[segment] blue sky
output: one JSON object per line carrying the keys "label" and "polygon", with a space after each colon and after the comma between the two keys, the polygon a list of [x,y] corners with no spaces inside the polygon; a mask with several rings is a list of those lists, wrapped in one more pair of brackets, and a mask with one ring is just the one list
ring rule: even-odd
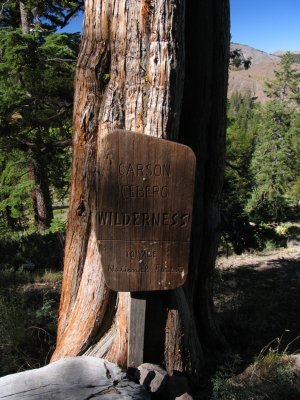
{"label": "blue sky", "polygon": [[[300,51],[300,0],[230,0],[231,10],[231,27],[232,41],[251,46],[270,53],[280,50]],[[81,31],[82,25],[82,16],[72,21],[64,30],[70,32]]]}
{"label": "blue sky", "polygon": [[248,45],[267,52],[274,52],[278,50],[283,50],[300,51],[300,0],[230,0],[231,8],[231,29],[232,41]]}
{"label": "blue sky", "polygon": [[82,28],[83,18],[83,14],[79,14],[81,15],[73,19],[71,19],[67,26],[63,29],[62,30],[63,32],[72,33],[77,32],[81,32]]}

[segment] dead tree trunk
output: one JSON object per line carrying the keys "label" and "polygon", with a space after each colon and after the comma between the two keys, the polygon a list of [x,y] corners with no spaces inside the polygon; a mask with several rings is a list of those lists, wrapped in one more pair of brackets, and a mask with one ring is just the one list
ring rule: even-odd
{"label": "dead tree trunk", "polygon": [[[170,374],[174,370],[183,371],[197,377],[204,360],[201,346],[211,341],[215,344],[220,342],[218,333],[213,321],[211,303],[211,275],[216,255],[219,221],[218,204],[222,182],[224,158],[225,110],[229,41],[228,0],[208,0],[200,4],[178,0],[119,0],[115,2],[86,0],[83,38],[77,68],[74,119],[72,182],[65,254],[65,263],[58,332],[57,345],[52,361],[67,356],[86,354],[96,355],[125,366],[127,357],[127,335],[130,298],[127,293],[116,293],[109,290],[104,283],[100,256],[96,243],[92,215],[95,193],[95,167],[103,136],[115,129],[124,129],[186,143],[194,149],[197,159],[197,185],[194,218],[193,238],[189,277],[185,287],[168,293],[153,294],[148,313],[153,309],[160,322],[158,337],[164,338],[154,353]],[[146,346],[144,357],[153,355]],[[148,317],[149,329],[153,329]]]}
{"label": "dead tree trunk", "polygon": [[30,11],[26,10],[24,2],[20,1],[19,4],[21,21],[21,25],[23,34],[28,34],[30,31],[30,21],[29,12]]}

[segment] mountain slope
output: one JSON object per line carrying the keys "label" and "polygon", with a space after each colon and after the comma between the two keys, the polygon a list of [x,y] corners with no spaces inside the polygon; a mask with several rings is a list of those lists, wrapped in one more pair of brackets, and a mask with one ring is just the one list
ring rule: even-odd
{"label": "mountain slope", "polygon": [[[249,90],[254,98],[255,96],[259,102],[265,102],[269,100],[264,91],[264,81],[274,79],[274,70],[278,68],[281,59],[279,55],[270,54],[253,48],[249,46],[236,43],[231,43],[231,50],[240,49],[246,59],[251,57],[251,67],[247,70],[241,69],[237,70],[231,69],[229,72],[228,97],[235,91],[243,93]],[[300,69],[299,64],[295,64],[295,68]]]}
{"label": "mountain slope", "polygon": [[245,58],[251,58],[252,65],[256,65],[265,64],[270,62],[279,63],[280,59],[279,55],[271,54],[265,52],[254,48],[247,45],[245,45],[237,43],[231,43],[230,47],[231,51],[233,50],[240,49],[242,52]]}

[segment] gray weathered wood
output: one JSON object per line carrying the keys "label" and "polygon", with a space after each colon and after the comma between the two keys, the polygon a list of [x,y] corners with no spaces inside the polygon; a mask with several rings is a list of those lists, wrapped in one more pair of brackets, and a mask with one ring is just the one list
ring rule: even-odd
{"label": "gray weathered wood", "polygon": [[127,363],[128,367],[137,367],[143,363],[144,345],[145,318],[146,312],[146,300],[142,298],[136,298],[131,295],[130,303],[129,329],[128,342],[128,359]]}
{"label": "gray weathered wood", "polygon": [[96,231],[103,269],[107,285],[117,291],[140,291],[176,289],[186,281],[189,258],[195,171],[195,155],[189,147],[165,140],[127,131],[116,131],[103,137],[98,163],[96,219]]}
{"label": "gray weathered wood", "polygon": [[75,357],[66,359],[53,363],[42,368],[19,373],[0,378],[0,399],[21,400],[71,400],[104,399],[115,400],[122,399],[126,400],[133,399],[137,400],[150,399],[149,395],[145,391],[141,386],[127,380],[124,374],[118,366],[105,360],[92,357]]}

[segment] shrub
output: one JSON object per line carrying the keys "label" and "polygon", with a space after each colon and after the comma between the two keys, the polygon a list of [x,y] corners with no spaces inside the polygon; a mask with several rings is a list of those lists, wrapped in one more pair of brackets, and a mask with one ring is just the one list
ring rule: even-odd
{"label": "shrub", "polygon": [[45,234],[33,233],[19,236],[15,234],[16,235],[5,236],[0,238],[0,254],[2,255],[1,262],[2,267],[8,264],[14,267],[18,267],[25,264],[32,264],[37,267],[45,267],[49,266],[57,268],[61,266],[63,254],[63,245],[61,241],[61,235],[57,232],[54,233],[50,232]]}

